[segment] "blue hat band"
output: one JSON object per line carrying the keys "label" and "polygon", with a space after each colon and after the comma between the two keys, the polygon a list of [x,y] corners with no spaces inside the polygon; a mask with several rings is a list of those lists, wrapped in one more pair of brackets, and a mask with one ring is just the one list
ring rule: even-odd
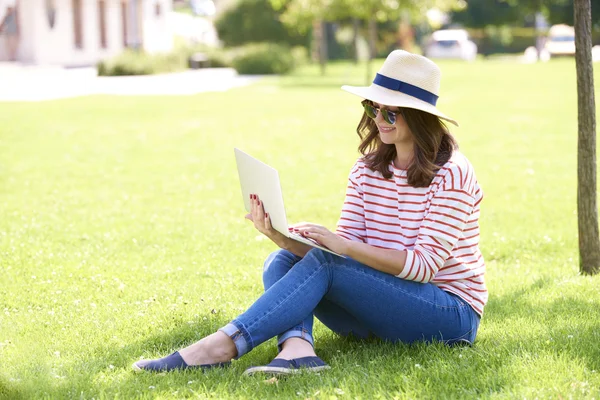
{"label": "blue hat band", "polygon": [[378,73],[374,79],[373,83],[391,90],[397,91],[411,96],[435,106],[438,99],[438,96],[428,91],[418,87],[402,81],[387,77]]}

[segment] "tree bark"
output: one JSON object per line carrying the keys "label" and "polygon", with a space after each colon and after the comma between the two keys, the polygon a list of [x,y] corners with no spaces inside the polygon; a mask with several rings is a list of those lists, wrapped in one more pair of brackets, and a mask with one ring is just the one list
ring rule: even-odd
{"label": "tree bark", "polygon": [[318,60],[320,65],[321,75],[325,75],[326,70],[327,54],[327,40],[325,28],[325,22],[319,19],[315,19],[313,22],[313,36],[312,40],[313,50],[312,52],[313,56],[313,60]]}
{"label": "tree bark", "polygon": [[358,41],[360,24],[360,20],[356,17],[352,19],[353,25],[353,40],[352,38],[353,54],[354,64],[358,64],[359,60]]}
{"label": "tree bark", "polygon": [[574,0],[574,7],[576,51],[577,89],[578,97],[578,189],[577,193],[578,211],[578,223],[580,266],[580,273],[589,275],[598,273],[600,269],[600,242],[598,220],[596,170],[596,131],[593,68],[591,53],[591,7],[590,0]]}
{"label": "tree bark", "polygon": [[327,26],[325,21],[321,21],[321,37],[320,52],[321,74],[325,75],[326,64],[328,60],[328,51],[327,30]]}
{"label": "tree bark", "polygon": [[371,68],[372,64],[372,60],[376,55],[377,26],[377,23],[374,16],[370,16],[368,20],[368,45],[369,49],[368,54],[366,74],[366,82],[367,86],[370,85],[374,77],[372,75]]}

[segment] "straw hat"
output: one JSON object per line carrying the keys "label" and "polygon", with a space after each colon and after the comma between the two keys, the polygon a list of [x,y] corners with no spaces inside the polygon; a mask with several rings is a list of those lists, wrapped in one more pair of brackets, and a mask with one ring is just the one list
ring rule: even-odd
{"label": "straw hat", "polygon": [[421,110],[437,116],[458,126],[458,123],[441,112],[436,107],[440,83],[441,72],[438,66],[427,58],[401,50],[395,50],[389,54],[371,85],[367,87],[341,86],[343,90],[383,105],[411,108]]}

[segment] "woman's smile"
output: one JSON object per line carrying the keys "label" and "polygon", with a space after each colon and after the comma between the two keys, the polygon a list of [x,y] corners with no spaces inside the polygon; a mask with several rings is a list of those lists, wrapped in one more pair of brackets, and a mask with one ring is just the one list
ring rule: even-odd
{"label": "woman's smile", "polygon": [[385,127],[381,125],[378,125],[378,127],[379,131],[383,133],[387,133],[391,132],[397,128],[393,126]]}

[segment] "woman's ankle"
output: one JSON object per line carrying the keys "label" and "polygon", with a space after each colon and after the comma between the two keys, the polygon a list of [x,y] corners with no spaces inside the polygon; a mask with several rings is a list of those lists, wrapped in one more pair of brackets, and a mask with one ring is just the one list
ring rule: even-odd
{"label": "woman's ankle", "polygon": [[234,342],[228,335],[220,331],[218,331],[205,338],[208,339],[207,340],[205,345],[208,353],[210,356],[223,361],[218,361],[221,362],[229,361],[237,356],[237,349]]}
{"label": "woman's ankle", "polygon": [[282,345],[282,349],[276,358],[291,359],[300,358],[304,357],[317,356],[311,343],[301,338],[297,337],[293,337],[286,340]]}
{"label": "woman's ankle", "polygon": [[222,332],[218,331],[185,348],[180,350],[179,352],[185,362],[189,365],[212,364],[230,361],[232,359],[237,355],[237,350],[234,343],[227,335]]}

